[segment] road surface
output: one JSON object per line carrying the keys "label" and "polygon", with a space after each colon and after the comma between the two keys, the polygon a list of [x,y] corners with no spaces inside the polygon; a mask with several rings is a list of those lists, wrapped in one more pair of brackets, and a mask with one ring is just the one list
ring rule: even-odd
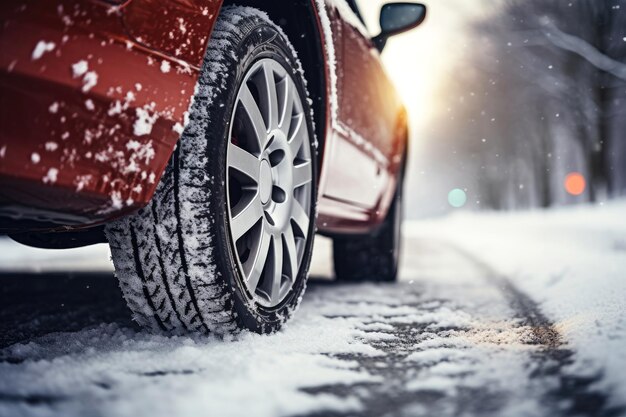
{"label": "road surface", "polygon": [[626,413],[612,398],[600,372],[589,372],[574,364],[578,353],[532,299],[519,290],[511,278],[497,274],[488,264],[446,241],[412,238],[405,241],[405,261],[397,284],[346,285],[331,281],[326,243],[321,241],[306,295],[296,318],[279,333],[268,337],[244,333],[229,340],[151,336],[140,331],[133,325],[111,272],[49,273],[45,274],[3,273],[0,277],[0,416],[169,416],[173,415],[234,416],[615,416]]}

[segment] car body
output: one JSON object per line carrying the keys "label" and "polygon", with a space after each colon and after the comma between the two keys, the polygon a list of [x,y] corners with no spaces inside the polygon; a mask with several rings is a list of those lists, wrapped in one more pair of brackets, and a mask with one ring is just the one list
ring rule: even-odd
{"label": "car body", "polygon": [[[183,129],[213,25],[224,4],[222,0],[138,0],[116,1],[86,0],[57,0],[53,1],[7,0],[0,4],[0,149],[0,231],[28,244],[46,247],[66,247],[101,241],[103,224],[137,211],[150,201]],[[378,48],[364,26],[353,3],[338,0],[263,1],[250,0],[237,3],[263,8],[291,39],[300,58],[311,98],[319,150],[318,208],[317,231],[328,235],[360,233],[375,229],[385,217],[398,182],[407,147],[408,130],[406,110],[384,70]]]}

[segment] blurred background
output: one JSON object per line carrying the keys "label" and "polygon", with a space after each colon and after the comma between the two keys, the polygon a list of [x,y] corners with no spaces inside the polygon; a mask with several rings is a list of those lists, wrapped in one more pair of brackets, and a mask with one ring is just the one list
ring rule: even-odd
{"label": "blurred background", "polygon": [[[407,218],[417,218],[441,214],[460,208],[475,210],[509,210],[552,207],[588,202],[600,203],[626,193],[626,0],[425,0],[429,12],[426,22],[418,29],[391,39],[382,56],[392,78],[397,84],[411,115],[412,131],[410,173],[406,190]],[[358,0],[369,30],[377,34],[380,8],[384,0]]]}

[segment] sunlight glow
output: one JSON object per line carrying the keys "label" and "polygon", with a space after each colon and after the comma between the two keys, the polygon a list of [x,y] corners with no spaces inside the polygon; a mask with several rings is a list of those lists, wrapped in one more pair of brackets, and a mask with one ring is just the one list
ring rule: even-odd
{"label": "sunlight glow", "polygon": [[[391,38],[383,52],[382,58],[388,73],[401,95],[411,117],[411,122],[414,127],[421,127],[441,103],[437,96],[443,82],[454,77],[454,70],[451,64],[462,59],[467,50],[467,38],[468,24],[478,17],[483,17],[491,10],[496,9],[494,2],[469,2],[465,0],[433,0],[423,2],[428,8],[427,17],[423,24],[412,31]],[[359,0],[359,5],[369,29],[374,35],[380,31],[378,22],[380,9],[387,0]]]}

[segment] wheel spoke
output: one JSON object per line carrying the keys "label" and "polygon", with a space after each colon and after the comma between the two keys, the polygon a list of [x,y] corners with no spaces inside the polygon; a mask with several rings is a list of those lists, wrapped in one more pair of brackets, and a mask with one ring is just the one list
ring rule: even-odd
{"label": "wheel spoke", "polygon": [[266,61],[263,65],[263,70],[266,94],[267,116],[268,131],[270,131],[278,126],[278,104],[276,87],[274,73],[273,75],[273,70]]}
{"label": "wheel spoke", "polygon": [[308,161],[304,163],[296,166],[294,166],[293,172],[293,185],[295,189],[313,181],[312,180],[311,163],[312,162]]}
{"label": "wheel spoke", "polygon": [[252,125],[260,152],[265,147],[267,140],[267,134],[268,130],[266,126],[260,109],[247,85],[244,83],[241,88],[239,99],[243,108],[245,111]]}
{"label": "wheel spoke", "polygon": [[259,182],[260,160],[255,156],[229,141],[228,150],[228,166],[244,174],[248,177],[252,179],[257,183]]}
{"label": "wheel spoke", "polygon": [[247,276],[248,289],[254,294],[260,279],[268,256],[271,239],[271,235],[267,232],[267,225],[263,221],[260,232],[260,236],[256,243],[254,248],[252,248],[252,254],[244,267],[245,270],[248,271]]}
{"label": "wheel spoke", "polygon": [[249,231],[263,216],[263,211],[258,191],[253,199],[247,204],[237,214],[233,216],[231,224],[231,230],[235,241],[236,241]]}
{"label": "wheel spoke", "polygon": [[282,111],[282,116],[279,125],[279,127],[285,135],[289,135],[289,133],[291,122],[291,117],[293,110],[295,97],[294,96],[294,92],[295,86],[287,76],[284,81],[285,85],[284,99],[283,101],[284,105]]}
{"label": "wheel spoke", "polygon": [[292,136],[289,140],[289,145],[292,155],[296,156],[302,145],[307,134],[305,119],[303,114],[298,116],[296,123],[297,125],[294,132]]}
{"label": "wheel spoke", "polygon": [[295,237],[294,234],[293,229],[290,225],[284,235],[286,250],[284,256],[287,260],[289,267],[290,265],[291,279],[294,283],[298,272],[298,255]]}
{"label": "wheel spoke", "polygon": [[302,233],[304,238],[307,238],[309,222],[309,216],[301,205],[298,201],[294,201],[293,204],[292,218]]}
{"label": "wheel spoke", "polygon": [[283,256],[283,247],[282,240],[279,236],[273,238],[272,247],[273,245],[273,262],[271,270],[271,280],[270,300],[273,304],[279,302],[281,284],[282,280]]}

